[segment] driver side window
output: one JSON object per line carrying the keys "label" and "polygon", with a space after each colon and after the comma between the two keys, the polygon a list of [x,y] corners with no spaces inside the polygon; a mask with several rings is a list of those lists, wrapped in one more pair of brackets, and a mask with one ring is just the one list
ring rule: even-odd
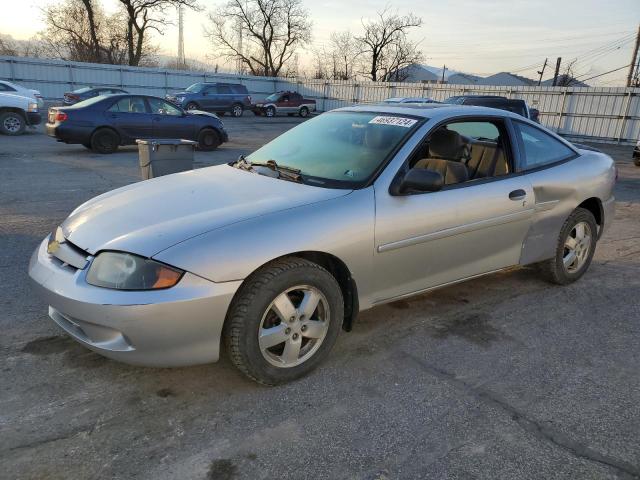
{"label": "driver side window", "polygon": [[162,100],[154,98],[148,98],[149,104],[151,108],[151,112],[154,114],[168,115],[173,116],[178,116],[182,115],[182,111],[176,107]]}
{"label": "driver side window", "polygon": [[466,121],[453,122],[439,126],[428,135],[409,163],[410,168],[425,169],[441,173],[445,185],[458,184],[505,175],[511,172],[509,152],[506,130],[501,120],[472,120]]}

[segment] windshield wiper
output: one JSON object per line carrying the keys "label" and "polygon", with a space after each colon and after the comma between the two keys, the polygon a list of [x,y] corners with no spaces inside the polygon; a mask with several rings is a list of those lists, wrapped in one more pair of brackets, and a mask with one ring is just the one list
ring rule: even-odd
{"label": "windshield wiper", "polygon": [[284,165],[278,165],[275,160],[269,160],[266,162],[251,162],[246,159],[244,155],[240,155],[235,165],[238,168],[246,170],[251,170],[253,167],[258,166],[266,167],[278,173],[278,178],[281,178],[302,183],[301,170],[296,168]]}

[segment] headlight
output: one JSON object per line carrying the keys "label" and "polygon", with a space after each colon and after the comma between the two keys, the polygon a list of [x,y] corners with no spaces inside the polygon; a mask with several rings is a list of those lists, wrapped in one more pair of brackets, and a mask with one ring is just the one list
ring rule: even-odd
{"label": "headlight", "polygon": [[28,107],[27,111],[30,112],[38,112],[38,103],[32,102],[31,101],[28,105]]}
{"label": "headlight", "polygon": [[88,271],[86,279],[89,284],[100,287],[123,290],[146,290],[170,288],[178,282],[184,273],[183,271],[149,259],[130,254],[118,252],[101,252],[93,261]]}

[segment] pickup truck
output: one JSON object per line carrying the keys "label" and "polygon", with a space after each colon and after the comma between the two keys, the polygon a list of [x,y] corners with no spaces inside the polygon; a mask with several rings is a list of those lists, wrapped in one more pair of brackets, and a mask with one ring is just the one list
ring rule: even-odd
{"label": "pickup truck", "polygon": [[316,110],[316,100],[303,98],[298,92],[282,91],[271,94],[265,100],[252,106],[253,113],[257,115],[264,115],[268,117],[272,117],[278,114],[285,114],[292,116],[297,113],[301,117],[306,117],[312,112]]}
{"label": "pickup truck", "polygon": [[34,98],[4,93],[0,93],[0,133],[8,135],[18,135],[22,134],[28,125],[38,125],[41,121],[41,116],[37,100]]}

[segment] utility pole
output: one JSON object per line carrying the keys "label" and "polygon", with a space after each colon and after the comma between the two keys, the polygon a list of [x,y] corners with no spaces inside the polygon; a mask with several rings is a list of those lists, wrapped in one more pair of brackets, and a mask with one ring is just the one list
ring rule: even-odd
{"label": "utility pole", "polygon": [[554,76],[552,86],[556,86],[558,78],[561,62],[561,57],[558,57],[557,59]]}
{"label": "utility pole", "polygon": [[445,79],[446,63],[443,67],[442,74],[442,78],[441,83],[443,84],[445,83]]}
{"label": "utility pole", "polygon": [[537,71],[537,72],[539,75],[539,80],[537,85],[540,86],[543,76],[545,70],[547,65],[548,59],[549,58],[545,58],[545,60],[541,71]]}
{"label": "utility pole", "polygon": [[629,87],[632,85],[632,81],[634,76],[634,71],[637,67],[636,68],[639,46],[640,48],[640,26],[639,24],[634,48],[630,63],[626,86]]}
{"label": "utility pole", "polygon": [[177,65],[178,69],[184,69],[186,66],[185,54],[184,49],[184,36],[183,13],[183,9],[181,5],[178,8],[178,26],[179,30],[178,35],[178,54]]}

